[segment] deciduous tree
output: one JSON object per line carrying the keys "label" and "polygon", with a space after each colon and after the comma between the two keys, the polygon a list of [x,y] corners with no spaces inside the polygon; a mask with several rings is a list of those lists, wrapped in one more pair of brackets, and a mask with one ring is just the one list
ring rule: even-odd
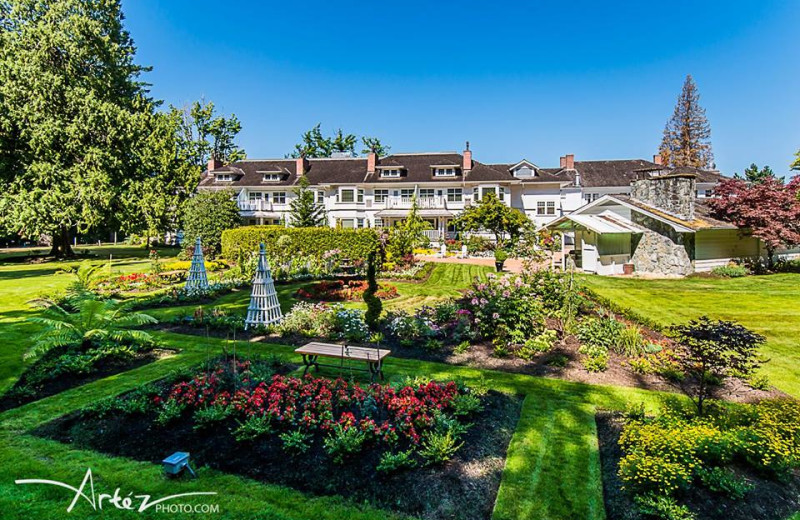
{"label": "deciduous tree", "polygon": [[664,165],[675,167],[711,168],[713,164],[713,156],[710,140],[711,130],[703,108],[699,104],[700,97],[695,83],[691,75],[687,75],[685,82],[672,116],[665,127],[659,151]]}
{"label": "deciduous tree", "polygon": [[[301,142],[296,145],[294,150],[288,157],[325,158],[337,152],[346,152],[354,155],[358,137],[354,134],[344,133],[342,129],[338,129],[332,136],[323,135],[320,124],[318,124],[302,135]],[[361,137],[364,148],[361,152],[365,154],[372,152],[382,155],[386,155],[391,147],[381,143],[377,137]]]}
{"label": "deciduous tree", "polygon": [[232,191],[228,190],[204,191],[199,193],[187,202],[184,213],[183,226],[185,235],[184,243],[193,244],[197,237],[201,238],[204,248],[208,248],[213,254],[218,254],[221,250],[221,236],[223,231],[233,228],[241,224],[241,216]]}
{"label": "deciduous tree", "polygon": [[365,155],[369,153],[375,153],[379,157],[388,155],[391,147],[383,144],[379,138],[373,137],[367,137],[365,136],[361,138],[364,147],[361,153]]}
{"label": "deciduous tree", "polygon": [[525,228],[531,225],[530,220],[520,211],[505,204],[494,193],[486,193],[478,203],[469,207],[460,214],[455,220],[456,227],[464,231],[476,232],[484,229],[494,234],[498,248],[506,247],[506,236],[510,243],[515,243]]}
{"label": "deciduous tree", "polygon": [[714,189],[715,197],[708,199],[709,204],[716,216],[740,227],[743,233],[750,233],[763,241],[768,254],[768,262],[771,267],[775,250],[782,247],[790,247],[800,244],[800,202],[797,197],[800,186],[800,178],[796,177],[786,185],[773,177],[767,177],[760,183],[748,183],[740,179],[731,179],[722,181]]}

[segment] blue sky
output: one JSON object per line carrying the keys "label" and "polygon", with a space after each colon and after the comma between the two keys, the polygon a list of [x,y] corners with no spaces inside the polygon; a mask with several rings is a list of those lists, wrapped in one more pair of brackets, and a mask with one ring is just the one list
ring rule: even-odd
{"label": "blue sky", "polygon": [[718,168],[728,175],[754,162],[772,166],[777,173],[786,173],[800,142],[800,50],[796,39],[800,21],[800,1],[704,2],[635,3],[597,2],[429,2],[262,2],[187,0],[123,0],[126,23],[138,47],[138,62],[155,67],[147,76],[153,95],[177,106],[204,97],[226,113],[235,113],[244,125],[239,141],[250,157],[281,157],[292,149],[302,132],[319,122],[328,133],[339,127],[352,133],[378,136],[396,151],[461,150],[468,139],[476,159],[485,162],[515,161],[524,157],[544,167],[558,165],[558,156],[573,152],[577,159],[647,158],[655,153],[686,74],[694,75],[712,128],[712,142]]}

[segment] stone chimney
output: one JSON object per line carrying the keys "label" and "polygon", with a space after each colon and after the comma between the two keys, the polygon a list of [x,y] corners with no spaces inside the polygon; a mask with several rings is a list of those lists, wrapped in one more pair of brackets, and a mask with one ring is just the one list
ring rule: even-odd
{"label": "stone chimney", "polygon": [[296,159],[296,172],[298,176],[304,175],[307,170],[308,166],[308,160],[304,157],[300,157]]}
{"label": "stone chimney", "polygon": [[565,156],[561,156],[560,159],[560,168],[564,169],[566,166],[566,158]]}
{"label": "stone chimney", "polygon": [[657,164],[658,165],[662,165],[662,158],[660,154],[655,154],[653,157],[653,163]]}
{"label": "stone chimney", "polygon": [[463,159],[462,170],[464,173],[469,172],[472,168],[473,163],[472,160],[472,153],[469,148],[469,141],[466,142],[466,147],[463,153]]}
{"label": "stone chimney", "polygon": [[564,166],[562,166],[566,169],[574,169],[574,154],[567,154],[564,158]]}
{"label": "stone chimney", "polygon": [[373,152],[370,152],[367,157],[367,174],[369,175],[374,174],[376,170],[377,154]]}
{"label": "stone chimney", "polygon": [[695,220],[696,175],[691,173],[674,173],[649,177],[643,177],[631,182],[631,198],[684,220]]}
{"label": "stone chimney", "polygon": [[212,172],[212,171],[222,167],[223,166],[222,162],[217,159],[216,157],[212,156],[211,156],[208,161],[207,168],[208,172]]}

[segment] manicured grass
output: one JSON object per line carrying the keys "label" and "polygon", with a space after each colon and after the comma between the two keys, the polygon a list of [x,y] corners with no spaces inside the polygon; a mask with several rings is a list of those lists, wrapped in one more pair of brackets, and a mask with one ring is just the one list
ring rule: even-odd
{"label": "manicured grass", "polygon": [[[16,381],[25,366],[23,355],[32,343],[31,338],[39,329],[24,321],[38,312],[28,303],[31,299],[61,291],[72,281],[74,277],[59,272],[68,267],[76,267],[83,260],[27,264],[13,263],[0,266],[0,329],[3,333],[3,342],[0,348],[0,393],[4,391]],[[96,263],[107,262],[107,255],[112,254],[114,258],[112,265],[113,273],[118,274],[146,270],[149,265],[147,261],[139,259],[147,256],[147,252],[139,248],[132,248],[124,246],[104,246],[89,248],[105,260],[91,259]]]}
{"label": "manicured grass", "polygon": [[[198,481],[165,481],[157,466],[82,450],[27,435],[26,430],[107,396],[114,395],[159,378],[175,369],[191,366],[222,350],[223,341],[170,334],[159,334],[167,345],[184,348],[181,354],[134,370],[92,383],[2,414],[0,425],[0,464],[14,467],[13,478],[43,478],[59,480],[78,485],[87,467],[92,467],[96,487],[111,488],[121,487],[124,492],[151,493],[155,497],[194,490],[216,491],[220,495],[214,499],[225,518],[307,518],[395,518],[391,513],[333,498],[305,496],[295,491],[201,468]],[[438,379],[458,379],[473,383],[480,380],[498,390],[527,396],[520,421],[511,443],[494,515],[495,519],[538,518],[566,519],[573,518],[604,519],[599,471],[599,460],[593,419],[594,407],[621,408],[627,400],[643,401],[652,407],[662,398],[659,394],[634,389],[597,386],[404,359],[392,359],[387,366],[387,377],[395,380],[405,375],[424,375]],[[72,496],[69,492],[44,486],[17,486],[10,480],[0,480],[0,510],[14,511],[22,518],[62,518],[64,509]],[[291,347],[267,344],[238,345],[239,351],[266,354],[281,354],[296,362]],[[153,511],[135,518],[158,516]],[[89,511],[83,503],[81,513]]]}
{"label": "manicured grass", "polygon": [[686,321],[705,315],[715,319],[734,320],[766,336],[767,343],[762,352],[771,359],[762,370],[779,389],[800,398],[800,313],[800,274],[776,274],[763,276],[751,276],[733,279],[719,279],[697,278],[652,280],[593,276],[584,277],[585,283],[599,294],[643,316],[665,325]]}
{"label": "manicured grass", "polygon": [[[399,297],[384,302],[384,310],[402,310],[411,311],[423,305],[429,305],[439,300],[458,297],[471,283],[475,277],[485,277],[492,269],[482,266],[463,264],[442,264],[436,266],[427,280],[418,283],[408,282],[382,282],[394,285],[398,288]],[[245,314],[249,303],[250,293],[246,290],[241,290],[220,297],[212,303],[203,305],[207,309],[217,307],[231,314]],[[300,282],[296,283],[275,285],[283,313],[288,312],[297,300],[293,296],[299,288],[308,285],[313,282]],[[163,321],[184,314],[190,314],[198,307],[197,303],[188,305],[156,309],[147,312]],[[363,309],[367,308],[363,302],[346,302],[345,307]]]}

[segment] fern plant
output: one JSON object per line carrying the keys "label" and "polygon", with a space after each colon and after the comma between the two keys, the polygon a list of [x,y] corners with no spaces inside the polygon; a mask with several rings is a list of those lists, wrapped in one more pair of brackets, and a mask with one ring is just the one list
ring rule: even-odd
{"label": "fern plant", "polygon": [[35,343],[25,354],[26,359],[37,358],[54,348],[72,345],[87,347],[92,343],[105,341],[147,343],[154,341],[148,332],[129,328],[142,325],[157,323],[156,319],[147,314],[131,311],[130,305],[116,300],[102,300],[85,296],[71,300],[69,305],[74,308],[74,313],[61,305],[54,303],[46,307],[40,316],[29,318],[28,321],[42,326],[44,330],[33,338]]}

